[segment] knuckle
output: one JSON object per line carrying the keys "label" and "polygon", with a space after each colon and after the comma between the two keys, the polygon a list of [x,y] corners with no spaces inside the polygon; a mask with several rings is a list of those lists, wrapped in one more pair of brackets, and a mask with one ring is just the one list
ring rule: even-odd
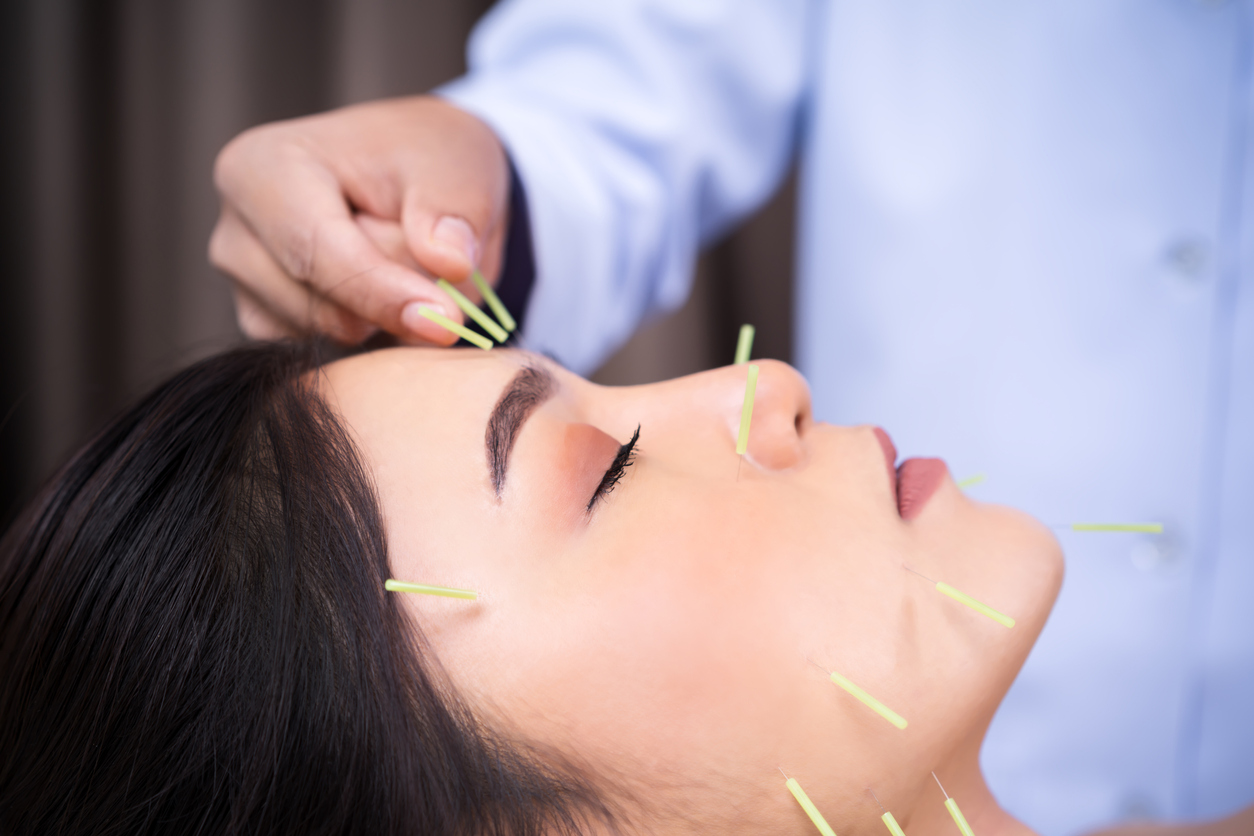
{"label": "knuckle", "polygon": [[284,270],[295,279],[303,283],[309,283],[315,274],[317,252],[321,221],[310,228],[294,228],[289,230],[280,250],[276,255]]}
{"label": "knuckle", "polygon": [[223,195],[229,194],[238,180],[246,176],[250,166],[250,161],[256,154],[258,149],[268,144],[273,129],[272,125],[261,125],[244,130],[226,143],[216,156],[213,168],[213,181],[216,189]]}
{"label": "knuckle", "polygon": [[317,330],[346,345],[357,345],[369,338],[377,329],[370,323],[358,316],[337,306],[327,304],[321,308],[315,318]]}
{"label": "knuckle", "polygon": [[239,292],[235,293],[236,322],[241,331],[250,339],[261,340],[277,339],[282,335],[277,323],[258,306],[248,299],[246,295]]}

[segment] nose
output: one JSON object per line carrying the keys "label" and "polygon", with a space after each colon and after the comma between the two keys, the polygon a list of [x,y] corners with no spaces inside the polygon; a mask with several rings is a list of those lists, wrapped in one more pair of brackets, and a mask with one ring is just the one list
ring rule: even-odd
{"label": "nose", "polygon": [[[801,436],[812,417],[809,387],[804,378],[788,364],[772,360],[761,360],[754,363],[759,369],[748,442],[747,457],[758,467],[770,470],[785,470],[799,463],[803,452]],[[749,363],[719,369],[720,385],[727,388],[735,408],[727,413],[729,443],[734,450],[740,427],[741,411],[747,383]]]}

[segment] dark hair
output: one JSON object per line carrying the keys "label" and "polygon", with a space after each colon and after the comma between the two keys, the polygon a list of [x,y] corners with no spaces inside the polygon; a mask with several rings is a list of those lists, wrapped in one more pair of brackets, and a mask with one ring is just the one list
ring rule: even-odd
{"label": "dark hair", "polygon": [[383,584],[388,574],[384,529],[372,482],[348,436],[310,381],[326,352],[310,343],[251,346],[202,361],[175,376],[114,422],[64,467],[0,541],[0,832],[7,834],[339,834],[529,834],[576,831],[591,818],[609,822],[607,809],[576,771],[486,729],[437,675],[412,621]]}

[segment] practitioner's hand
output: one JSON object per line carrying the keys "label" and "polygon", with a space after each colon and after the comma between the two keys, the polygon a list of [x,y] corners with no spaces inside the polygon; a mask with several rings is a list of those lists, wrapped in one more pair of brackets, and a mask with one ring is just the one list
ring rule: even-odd
{"label": "practitioner's hand", "polygon": [[[223,207],[209,244],[210,261],[231,277],[240,327],[251,337],[266,339],[321,331],[344,343],[360,343],[381,328],[410,343],[451,344],[455,336],[416,313],[420,304],[433,306],[455,321],[462,321],[461,311],[433,284],[436,277],[463,282],[476,266],[493,283],[498,273],[507,220],[509,170],[502,147],[491,130],[478,119],[432,96],[381,101],[254,128],[239,135],[219,153],[214,174]],[[461,289],[477,299],[472,285]]]}

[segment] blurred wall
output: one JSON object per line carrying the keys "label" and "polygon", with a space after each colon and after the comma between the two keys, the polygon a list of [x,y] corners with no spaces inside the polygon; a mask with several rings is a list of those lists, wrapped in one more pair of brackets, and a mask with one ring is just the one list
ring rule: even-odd
{"label": "blurred wall", "polygon": [[[210,171],[218,148],[249,125],[372,98],[424,91],[462,72],[464,40],[490,0],[95,0],[10,0],[0,8],[0,392],[0,521],[6,521],[41,481],[109,416],[174,369],[240,340],[225,283],[208,265],[204,249],[218,209]],[[756,356],[790,357],[792,190],[789,185],[765,210],[703,257],[692,298],[678,314],[649,325],[596,375],[603,382],[644,382],[729,362],[740,321],[758,325]]]}

